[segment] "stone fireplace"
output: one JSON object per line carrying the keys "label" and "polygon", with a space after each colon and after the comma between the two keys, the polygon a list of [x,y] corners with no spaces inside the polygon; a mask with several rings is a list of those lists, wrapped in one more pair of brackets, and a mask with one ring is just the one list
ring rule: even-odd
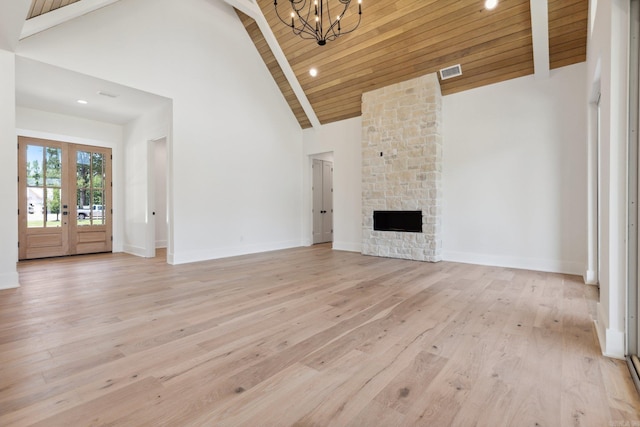
{"label": "stone fireplace", "polygon": [[[362,94],[362,191],[363,231],[362,254],[435,262],[442,260],[442,227],[441,223],[442,201],[442,98],[439,83],[435,73]],[[409,231],[398,231],[393,227],[374,230],[374,212],[388,212],[393,217],[407,217],[409,212],[421,211],[422,229],[413,228]]]}

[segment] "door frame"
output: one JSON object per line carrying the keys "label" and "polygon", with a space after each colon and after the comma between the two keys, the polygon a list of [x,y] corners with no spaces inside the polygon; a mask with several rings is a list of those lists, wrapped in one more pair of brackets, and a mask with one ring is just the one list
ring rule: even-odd
{"label": "door frame", "polygon": [[[113,215],[111,215],[112,223],[112,252],[123,252],[123,238],[124,234],[123,209],[124,200],[123,187],[124,166],[122,154],[123,153],[121,140],[108,141],[39,131],[17,128],[16,131],[17,137],[31,138],[70,143],[79,145],[92,146],[111,149],[113,159],[111,163],[112,171],[112,178],[113,186],[111,191]],[[17,163],[17,149],[16,151],[16,165]]]}
{"label": "door frame", "polygon": [[[322,160],[331,162],[334,169],[334,178],[335,176],[335,159],[333,151],[319,153],[309,154],[307,159],[308,165],[308,185],[306,190],[308,191],[308,206],[306,210],[308,221],[308,227],[306,231],[307,239],[307,245],[309,246],[313,245],[313,193],[312,189],[313,183],[313,160]],[[333,203],[332,222],[334,231],[332,241],[332,248],[335,241],[335,191],[332,193]],[[335,188],[335,180],[333,187]]]}
{"label": "door frame", "polygon": [[640,219],[638,205],[640,198],[640,177],[639,166],[640,162],[639,137],[638,133],[640,125],[640,56],[637,51],[640,47],[640,0],[631,0],[629,14],[630,18],[629,29],[629,95],[628,164],[627,225],[627,291],[626,336],[626,358],[630,372],[636,386],[640,391],[640,362],[638,358],[640,351],[640,264],[638,260],[638,243],[640,239],[640,231],[638,225]]}

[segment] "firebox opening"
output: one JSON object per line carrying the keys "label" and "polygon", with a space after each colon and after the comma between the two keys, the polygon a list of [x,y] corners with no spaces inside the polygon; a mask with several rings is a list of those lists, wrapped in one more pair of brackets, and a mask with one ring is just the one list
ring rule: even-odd
{"label": "firebox opening", "polygon": [[373,229],[379,231],[412,232],[422,232],[422,211],[373,211]]}

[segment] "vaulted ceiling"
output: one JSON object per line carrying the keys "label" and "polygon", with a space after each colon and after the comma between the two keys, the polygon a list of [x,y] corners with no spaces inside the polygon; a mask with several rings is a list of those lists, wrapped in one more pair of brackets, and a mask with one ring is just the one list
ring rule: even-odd
{"label": "vaulted ceiling", "polygon": [[[530,0],[501,0],[495,10],[485,10],[483,0],[407,0],[385,1],[363,0],[362,23],[356,31],[320,47],[312,40],[304,40],[292,34],[291,29],[280,22],[275,14],[272,0],[256,0],[321,124],[359,116],[362,93],[437,71],[448,66],[461,64],[463,76],[441,81],[442,92],[446,95],[534,73],[534,62]],[[550,69],[585,61],[588,20],[588,0],[548,0],[548,52]],[[252,19],[240,17],[286,97],[291,91]],[[293,100],[290,104],[302,127],[309,127],[308,121],[297,101]],[[317,77],[311,77],[308,70],[313,67],[319,71]]]}
{"label": "vaulted ceiling", "polygon": [[[483,0],[362,0],[362,21],[357,30],[319,47],[313,40],[304,40],[294,35],[289,27],[281,23],[274,12],[273,0],[223,0],[230,4],[245,2],[257,3],[278,45],[295,77],[293,81],[282,67],[259,25],[254,19],[238,11],[241,20],[302,128],[311,127],[314,120],[323,124],[360,116],[361,95],[365,92],[434,72],[459,63],[463,72],[461,76],[441,81],[442,92],[446,95],[534,73],[534,41],[531,5],[546,0],[500,0],[495,10],[485,10]],[[548,57],[547,70],[585,61],[588,21],[588,0],[547,0],[545,25],[548,37],[545,41],[544,52]],[[32,0],[28,18],[36,17],[80,0]],[[316,78],[309,75],[311,67],[319,70]],[[300,97],[295,87],[303,92],[305,100]],[[315,118],[309,116],[309,106]]]}

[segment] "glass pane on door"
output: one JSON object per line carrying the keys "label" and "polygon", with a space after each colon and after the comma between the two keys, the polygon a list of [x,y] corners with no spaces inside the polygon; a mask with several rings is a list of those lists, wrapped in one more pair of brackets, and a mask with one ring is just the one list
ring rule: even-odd
{"label": "glass pane on door", "polygon": [[78,188],[77,193],[77,225],[90,225],[90,207],[91,203],[90,190]]}
{"label": "glass pane on door", "polygon": [[35,145],[26,145],[26,170],[27,228],[36,228],[60,227],[60,207],[62,179],[62,149],[54,147],[46,147]]}
{"label": "glass pane on door", "polygon": [[101,190],[94,190],[93,195],[94,207],[92,219],[94,225],[100,225],[104,224],[104,213],[105,215],[104,208],[105,208],[104,203],[104,192]]}
{"label": "glass pane on door", "polygon": [[77,224],[80,226],[86,226],[91,225],[91,207],[92,203],[91,198],[91,153],[84,151],[78,151],[76,157],[76,162],[77,208]]}
{"label": "glass pane on door", "polygon": [[100,153],[85,151],[78,151],[76,160],[77,210],[77,225],[81,226],[102,225],[106,223],[105,212],[106,214],[105,191],[105,175],[104,154]]}
{"label": "glass pane on door", "polygon": [[99,153],[93,153],[92,158],[92,184],[95,189],[102,189],[104,186],[104,175],[103,154]]}
{"label": "glass pane on door", "polygon": [[26,164],[27,174],[27,186],[34,187],[41,187],[43,184],[43,180],[44,176],[43,169],[44,147],[38,146],[28,145],[26,150],[27,158]]}
{"label": "glass pane on door", "polygon": [[27,190],[27,227],[32,228],[44,227],[44,219],[43,215],[44,211],[44,189],[41,187],[27,187],[26,192]]}
{"label": "glass pane on door", "polygon": [[46,220],[46,227],[61,227],[61,189],[57,188],[47,188],[46,210],[44,212]]}
{"label": "glass pane on door", "polygon": [[51,187],[56,187],[60,188],[62,184],[61,179],[61,162],[62,150],[58,148],[54,148],[46,147],[46,157],[45,161],[46,167],[46,186]]}
{"label": "glass pane on door", "polygon": [[77,154],[76,165],[77,163],[77,188],[85,188],[89,187],[90,175],[91,175],[90,160],[90,152],[78,151]]}

